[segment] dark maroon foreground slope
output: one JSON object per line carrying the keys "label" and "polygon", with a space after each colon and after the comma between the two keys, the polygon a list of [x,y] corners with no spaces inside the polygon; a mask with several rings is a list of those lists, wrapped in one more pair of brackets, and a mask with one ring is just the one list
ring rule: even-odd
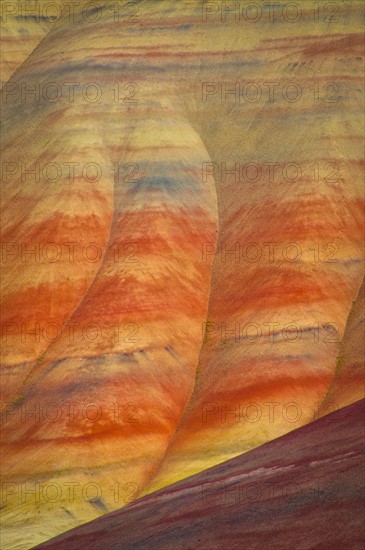
{"label": "dark maroon foreground slope", "polygon": [[68,532],[37,547],[44,549],[67,550],[81,549],[96,550],[278,550],[364,550],[364,399],[256,449],[143,498],[124,508]]}

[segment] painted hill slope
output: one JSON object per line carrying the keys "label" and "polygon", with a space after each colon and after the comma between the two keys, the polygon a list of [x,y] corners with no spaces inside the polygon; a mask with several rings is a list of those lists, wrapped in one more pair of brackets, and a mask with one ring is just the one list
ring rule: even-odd
{"label": "painted hill slope", "polygon": [[363,519],[365,490],[364,475],[364,399],[241,456],[226,462],[139,500],[125,508],[71,531],[37,547],[43,550],[75,550],[79,548],[133,550],[147,550],[151,548],[184,550],[191,549],[218,550],[225,548],[254,550],[261,548],[272,548],[276,550],[308,549],[327,550],[347,548],[354,550],[362,550],[365,540],[365,532]]}
{"label": "painted hill slope", "polygon": [[327,414],[330,408],[331,403],[341,407],[348,405],[364,397],[365,387],[365,359],[364,355],[365,343],[365,281],[363,281],[356,299],[353,303],[348,319],[344,336],[339,355],[335,376],[320,410],[320,414]]}
{"label": "painted hill slope", "polygon": [[[2,335],[1,394],[3,409],[1,472],[7,491],[2,515],[3,548],[20,550],[120,507],[142,495],[248,451],[313,420],[332,381],[350,307],[363,277],[363,183],[362,2],[346,0],[335,17],[308,9],[307,0],[300,3],[301,17],[295,25],[283,13],[285,2],[279,3],[278,16],[271,22],[268,7],[256,24],[215,13],[204,18],[200,3],[192,1],[139,1],[135,15],[126,12],[116,21],[113,2],[105,2],[102,16],[87,21],[79,7],[73,20],[66,17],[36,31],[34,19],[9,19],[9,36],[20,34],[29,23],[29,42],[8,74],[2,111],[2,241]],[[63,488],[60,495],[31,493],[43,485]],[[24,83],[29,91],[41,85],[41,93],[22,93]],[[113,487],[122,489],[116,499]],[[68,491],[76,487],[72,500]]]}

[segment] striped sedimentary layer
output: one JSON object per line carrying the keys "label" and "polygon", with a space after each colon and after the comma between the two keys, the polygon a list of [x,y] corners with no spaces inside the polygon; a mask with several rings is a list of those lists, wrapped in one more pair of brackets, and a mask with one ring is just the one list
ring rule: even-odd
{"label": "striped sedimentary layer", "polygon": [[147,550],[152,547],[164,550],[202,547],[207,550],[219,550],[223,547],[255,549],[259,546],[289,550],[300,547],[319,547],[325,549],[347,547],[362,550],[365,535],[362,517],[362,499],[365,490],[363,475],[364,399],[354,404],[252,451],[136,501],[123,510],[117,511],[62,535],[36,548],[72,550],[90,545],[96,550],[117,547],[123,550]]}
{"label": "striped sedimentary layer", "polygon": [[[2,472],[6,487],[3,536],[7,548],[24,548],[123,505],[142,493],[163,486],[244,452],[313,420],[334,376],[336,359],[346,320],[363,275],[361,141],[361,2],[343,3],[338,22],[315,18],[302,2],[303,16],[295,26],[281,17],[271,23],[268,12],[258,23],[222,21],[219,14],[203,19],[200,5],[193,2],[145,2],[139,2],[135,16],[116,19],[112,9],[93,24],[79,12],[56,22],[10,80],[3,112],[3,242],[3,335],[2,386],[4,409]],[[293,81],[300,86],[303,98],[292,102],[293,87],[284,88]],[[249,82],[259,85],[263,97],[252,101]],[[223,95],[239,81],[239,95]],[[22,93],[23,84],[38,90],[38,95]],[[239,174],[223,174],[224,170],[234,170],[239,163]],[[266,83],[275,81],[275,97]],[[27,521],[27,533],[19,528]]]}
{"label": "striped sedimentary layer", "polygon": [[364,308],[365,304],[364,295],[364,279],[356,299],[353,303],[347,322],[345,331],[337,359],[335,375],[320,410],[320,415],[326,415],[333,408],[344,407],[364,397],[365,388],[364,367],[364,349],[365,345],[364,330]]}
{"label": "striped sedimentary layer", "polygon": [[[16,86],[25,80],[29,88],[52,73],[52,82],[62,87],[64,82],[92,83],[102,87],[102,102],[90,103],[75,94],[74,104],[66,96],[53,104],[29,97],[23,104],[14,94],[8,98],[4,115],[7,135],[3,143],[3,161],[7,163],[7,180],[3,195],[4,239],[7,244],[3,283],[5,341],[2,375],[6,406],[3,427],[2,475],[9,490],[3,514],[7,545],[22,548],[120,506],[138,494],[157,468],[193,388],[208,300],[211,263],[201,262],[200,252],[204,242],[217,239],[217,203],[213,177],[203,184],[200,169],[208,154],[201,139],[183,115],[178,95],[158,62],[149,69],[148,59],[136,65],[132,54],[125,61],[119,59],[123,34],[119,25],[120,45],[111,37],[105,47],[105,59],[90,59],[90,28],[75,26],[52,30],[11,82]],[[41,483],[41,498],[24,498],[12,488],[24,488],[28,489]],[[55,164],[62,168],[76,162],[74,182],[66,171],[53,183]],[[140,91],[137,104],[123,101],[122,93],[130,95],[135,85]],[[61,488],[60,498],[44,498],[44,486]],[[28,169],[40,166],[40,177],[26,174],[22,182],[20,162]],[[67,45],[66,60],[56,54],[64,40]],[[27,253],[37,243],[40,247],[40,258]],[[95,44],[105,30],[95,24]],[[79,168],[92,164],[86,179]],[[52,263],[48,259],[61,249],[61,257]],[[26,533],[20,531],[25,520],[32,526]],[[45,259],[44,248],[51,243],[54,247]],[[104,492],[100,500],[94,498],[94,489]],[[28,333],[40,326],[40,338]],[[120,101],[112,88],[120,84]],[[76,243],[70,260],[68,243]],[[41,167],[50,165],[46,178]],[[52,332],[59,328],[57,337],[52,341]],[[78,489],[70,496],[69,487]]]}
{"label": "striped sedimentary layer", "polygon": [[[46,5],[40,2],[26,3],[19,0],[1,2],[0,7],[1,18],[0,21],[1,45],[1,64],[0,87],[7,82],[15,72],[26,60],[31,53],[52,28],[54,24],[54,20],[50,17],[46,17],[47,11]],[[8,89],[9,93],[12,87],[10,85]]]}
{"label": "striped sedimentary layer", "polygon": [[[207,145],[211,164],[205,167],[205,173],[214,173],[219,205],[219,239],[216,247],[206,243],[201,256],[206,260],[214,255],[210,301],[194,391],[156,476],[145,491],[150,492],[252,448],[315,419],[334,375],[337,356],[352,302],[355,298],[363,275],[363,188],[360,175],[362,163],[360,149],[363,133],[358,121],[363,101],[358,93],[360,81],[355,75],[362,41],[348,19],[344,33],[326,33],[320,24],[295,26],[295,36],[275,37],[275,30],[258,46],[245,49],[240,70],[234,54],[220,56],[225,62],[224,71],[207,65],[202,81],[211,82],[211,94],[195,115],[189,112],[192,123]],[[234,84],[239,79],[241,93],[245,83],[275,82],[276,90],[283,91],[288,83],[296,84],[303,93],[301,101],[287,102],[280,93],[257,103],[237,101],[232,92],[223,104],[221,81],[226,82],[223,92],[236,90]],[[338,96],[334,102],[315,99],[309,92],[316,81],[323,91],[328,83],[335,83]],[[235,34],[230,45],[239,40]]]}

